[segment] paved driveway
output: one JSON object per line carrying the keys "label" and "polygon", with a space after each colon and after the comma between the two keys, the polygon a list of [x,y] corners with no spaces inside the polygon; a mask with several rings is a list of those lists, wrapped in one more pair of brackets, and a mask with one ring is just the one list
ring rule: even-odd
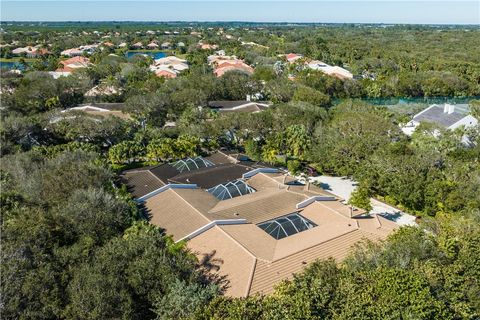
{"label": "paved driveway", "polygon": [[[324,189],[341,198],[348,200],[351,194],[356,188],[356,182],[345,177],[318,176],[316,177],[309,177],[310,183],[316,182]],[[415,217],[374,199],[370,199],[373,209],[370,214],[378,214],[401,225],[416,225],[415,221]],[[304,180],[301,177],[300,180]]]}

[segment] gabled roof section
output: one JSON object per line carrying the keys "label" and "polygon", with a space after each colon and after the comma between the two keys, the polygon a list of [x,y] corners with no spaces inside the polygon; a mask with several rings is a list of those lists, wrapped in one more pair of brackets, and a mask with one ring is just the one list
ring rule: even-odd
{"label": "gabled roof section", "polygon": [[165,185],[162,181],[148,170],[144,169],[145,170],[134,170],[124,171],[120,176],[120,181],[127,186],[127,190],[136,198],[138,198],[147,194]]}
{"label": "gabled roof section", "polygon": [[242,218],[254,224],[275,218],[296,211],[296,204],[306,199],[304,195],[293,193],[283,189],[271,189],[253,193],[244,196],[222,201],[219,202],[215,207],[210,210],[209,214],[216,219],[222,218],[227,219]]}
{"label": "gabled roof section", "polygon": [[[168,188],[168,189],[151,197],[145,199],[143,203],[146,209],[147,214],[151,223],[165,229],[168,234],[173,236],[173,239],[177,241],[183,238],[200,228],[211,222],[208,218],[206,218],[203,214],[188,202],[177,192],[179,189]],[[198,189],[189,191],[205,192]]]}

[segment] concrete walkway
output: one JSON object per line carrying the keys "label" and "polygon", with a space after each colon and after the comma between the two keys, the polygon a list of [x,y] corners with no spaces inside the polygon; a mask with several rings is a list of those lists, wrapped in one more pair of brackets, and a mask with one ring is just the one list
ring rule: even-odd
{"label": "concrete walkway", "polygon": [[[310,183],[317,183],[325,190],[330,192],[335,195],[348,201],[352,192],[356,189],[357,183],[354,181],[345,177],[318,176],[316,177],[308,177]],[[371,202],[373,209],[370,214],[378,214],[401,225],[416,225],[415,221],[415,217],[400,210],[372,198]],[[305,178],[299,177],[299,180],[305,181]]]}

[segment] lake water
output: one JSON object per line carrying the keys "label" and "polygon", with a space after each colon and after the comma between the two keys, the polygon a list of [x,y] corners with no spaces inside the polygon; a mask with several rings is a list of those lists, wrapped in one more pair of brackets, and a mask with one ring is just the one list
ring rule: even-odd
{"label": "lake water", "polygon": [[[480,100],[480,96],[473,96],[471,97],[423,97],[411,98],[407,97],[385,98],[363,98],[358,100],[360,100],[373,105],[385,106],[393,110],[406,111],[424,106],[423,108],[429,105],[436,104],[442,104],[447,103],[456,105],[457,110],[467,113],[468,111],[468,106],[469,101],[474,100]],[[337,99],[333,101],[334,106],[346,100],[344,99]]]}
{"label": "lake water", "polygon": [[126,54],[127,59],[129,59],[136,55],[147,55],[153,58],[154,59],[159,59],[167,56],[165,52],[151,51],[127,51]]}
{"label": "lake water", "polygon": [[25,68],[26,67],[22,64],[18,62],[1,62],[0,60],[0,69],[17,70],[24,70]]}

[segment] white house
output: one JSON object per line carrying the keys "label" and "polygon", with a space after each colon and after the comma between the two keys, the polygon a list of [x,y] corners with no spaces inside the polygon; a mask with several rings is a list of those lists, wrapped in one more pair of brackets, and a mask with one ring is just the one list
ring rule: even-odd
{"label": "white house", "polygon": [[449,104],[440,105],[434,104],[415,115],[406,125],[401,128],[403,132],[408,135],[412,134],[421,122],[428,122],[435,123],[449,130],[453,130],[462,126],[469,127],[475,126],[479,122],[476,118],[469,114],[456,110],[455,105]]}
{"label": "white house", "polygon": [[309,69],[321,71],[328,75],[338,77],[336,78],[343,79],[351,79],[353,78],[353,74],[349,71],[341,67],[337,66],[331,66],[321,61],[316,60],[312,60],[314,61],[310,61],[307,65]]}

